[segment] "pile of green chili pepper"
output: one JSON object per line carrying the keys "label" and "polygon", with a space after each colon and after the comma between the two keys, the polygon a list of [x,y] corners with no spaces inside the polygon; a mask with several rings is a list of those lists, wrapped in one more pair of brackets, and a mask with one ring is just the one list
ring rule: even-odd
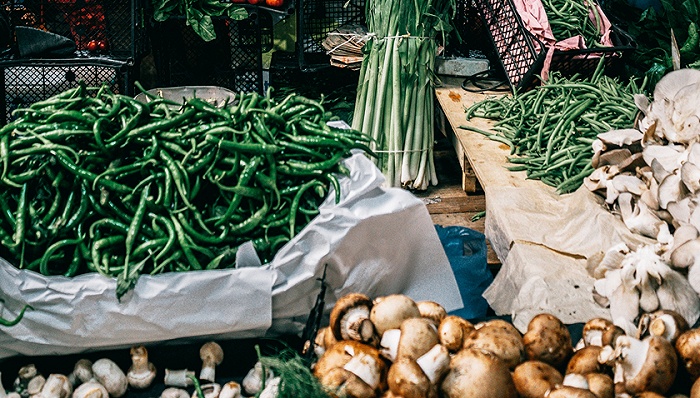
{"label": "pile of green chili pepper", "polygon": [[464,129],[474,131],[510,146],[512,156],[508,160],[515,165],[508,168],[512,171],[526,171],[528,179],[538,179],[564,193],[575,191],[593,170],[591,160],[593,153],[592,144],[598,134],[612,130],[633,127],[637,111],[632,95],[643,92],[644,82],[639,86],[634,78],[624,83],[603,74],[603,61],[589,79],[580,79],[576,76],[565,78],[555,71],[544,84],[523,93],[487,99],[471,106],[465,111],[467,120],[476,117],[491,119],[496,121],[490,131],[484,131],[472,126],[459,126]]}
{"label": "pile of green chili pepper", "polygon": [[132,288],[140,274],[233,267],[238,245],[251,240],[264,263],[284,244],[290,240],[319,212],[318,207],[333,186],[337,202],[341,191],[336,174],[348,172],[340,162],[353,148],[367,149],[367,138],[356,131],[331,128],[325,123],[332,118],[319,101],[292,94],[281,100],[255,93],[237,95],[231,106],[217,107],[197,97],[179,103],[155,97],[145,104],[102,87],[80,86],[13,112],[15,120],[0,129],[0,254],[18,267],[52,275],[72,276],[91,271],[118,278],[118,296]]}
{"label": "pile of green chili pepper", "polygon": [[[558,41],[579,35],[583,37],[587,47],[602,47],[600,41],[602,33],[603,27],[598,9],[593,1],[589,0],[542,0],[543,6],[554,37]],[[593,15],[593,20],[588,16]]]}

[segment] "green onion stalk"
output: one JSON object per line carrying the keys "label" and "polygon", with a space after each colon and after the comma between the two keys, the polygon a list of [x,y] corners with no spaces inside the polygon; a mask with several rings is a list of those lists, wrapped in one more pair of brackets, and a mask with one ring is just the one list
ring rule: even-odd
{"label": "green onion stalk", "polygon": [[425,190],[430,184],[437,185],[433,156],[434,130],[434,98],[432,89],[437,80],[434,72],[437,40],[441,36],[443,41],[450,28],[450,22],[454,14],[455,0],[417,0],[409,1],[387,0],[366,0],[367,27],[371,35],[364,48],[364,57],[360,73],[352,127],[372,137],[371,148],[378,156],[373,160],[384,174],[389,186],[400,186],[410,189]]}

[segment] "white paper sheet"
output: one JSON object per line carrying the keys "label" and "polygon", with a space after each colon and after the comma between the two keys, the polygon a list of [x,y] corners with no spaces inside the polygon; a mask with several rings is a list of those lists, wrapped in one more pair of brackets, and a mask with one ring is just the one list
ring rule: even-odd
{"label": "white paper sheet", "polygon": [[417,300],[428,299],[441,303],[449,310],[461,308],[462,302],[453,273],[425,205],[410,192],[397,188],[383,188],[383,175],[364,155],[356,154],[345,161],[352,175],[340,178],[342,201],[336,206],[332,191],[321,207],[321,213],[299,234],[279,251],[272,261],[262,267],[141,276],[134,290],[118,302],[115,293],[116,281],[96,274],[87,274],[71,279],[63,277],[45,277],[30,271],[21,271],[4,262],[0,262],[0,296],[5,299],[2,316],[12,318],[25,302],[34,307],[17,326],[0,329],[0,358],[16,355],[41,355],[68,354],[101,349],[127,347],[136,343],[150,343],[199,337],[223,339],[257,337],[272,333],[300,333],[320,289],[318,279],[328,263],[326,308],[330,309],[337,298],[354,290],[374,296],[403,292]]}

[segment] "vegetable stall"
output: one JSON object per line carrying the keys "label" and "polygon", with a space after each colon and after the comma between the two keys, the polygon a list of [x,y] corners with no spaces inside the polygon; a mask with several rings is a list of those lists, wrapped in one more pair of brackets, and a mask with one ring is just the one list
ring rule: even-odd
{"label": "vegetable stall", "polygon": [[[75,52],[75,59],[23,59],[26,36],[9,39],[3,91],[5,119],[0,134],[0,398],[167,397],[225,398],[236,397],[617,397],[700,396],[698,356],[700,226],[697,193],[700,189],[698,40],[696,0],[667,0],[645,6],[576,0],[506,1],[477,0],[466,5],[478,18],[458,27],[464,5],[449,1],[366,1],[359,16],[329,16],[333,9],[310,2],[238,2],[159,0],[144,8],[155,38],[150,54],[136,41],[119,61],[117,36],[102,27],[113,20],[109,6],[37,0],[93,19],[66,19],[67,31],[32,5],[8,4],[8,15],[40,32],[69,36],[98,22],[101,30],[60,51]],[[453,214],[460,232],[454,254],[434,213],[444,191],[438,152],[442,142],[457,156],[460,200],[486,203],[470,220]],[[436,73],[447,54],[464,45],[480,45],[490,69],[469,76]],[[22,92],[22,71],[64,65],[68,84],[38,98],[30,96],[54,81],[45,80]],[[306,49],[334,42],[330,63],[313,72],[304,63]],[[489,308],[472,317],[464,315],[472,293]],[[108,69],[106,77],[75,74],[74,65]],[[347,71],[339,48],[350,42],[356,57]],[[488,270],[486,240],[500,263]],[[140,34],[140,17],[131,21],[131,40]],[[490,42],[470,43],[478,28]],[[483,234],[469,229],[483,216]],[[466,235],[481,241],[476,247],[466,244]],[[326,82],[312,77],[332,70]],[[171,84],[186,75],[182,88]]]}

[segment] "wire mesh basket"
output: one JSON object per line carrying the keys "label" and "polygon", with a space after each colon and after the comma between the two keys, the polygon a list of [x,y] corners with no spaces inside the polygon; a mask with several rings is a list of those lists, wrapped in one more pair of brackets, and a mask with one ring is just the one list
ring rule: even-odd
{"label": "wire mesh basket", "polygon": [[[526,89],[532,87],[543,66],[547,53],[547,49],[544,44],[531,34],[525,26],[512,0],[473,0],[489,32],[500,62],[511,86],[515,89]],[[565,75],[577,73],[584,75],[592,73],[599,62],[601,56],[605,58],[606,67],[609,68],[627,52],[634,49],[634,43],[631,37],[613,24],[611,38],[614,46],[563,51],[555,49],[550,67],[550,71],[558,71]]]}
{"label": "wire mesh basket", "polygon": [[66,90],[77,86],[81,81],[90,86],[99,86],[106,82],[113,92],[133,95],[133,83],[132,68],[126,61],[114,60],[103,58],[92,58],[90,59],[60,59],[24,61],[18,60],[0,62],[0,71],[2,75],[0,82],[0,108],[3,112],[0,116],[0,124],[3,125],[12,119],[12,111],[18,108],[27,106],[35,102],[43,100]]}

